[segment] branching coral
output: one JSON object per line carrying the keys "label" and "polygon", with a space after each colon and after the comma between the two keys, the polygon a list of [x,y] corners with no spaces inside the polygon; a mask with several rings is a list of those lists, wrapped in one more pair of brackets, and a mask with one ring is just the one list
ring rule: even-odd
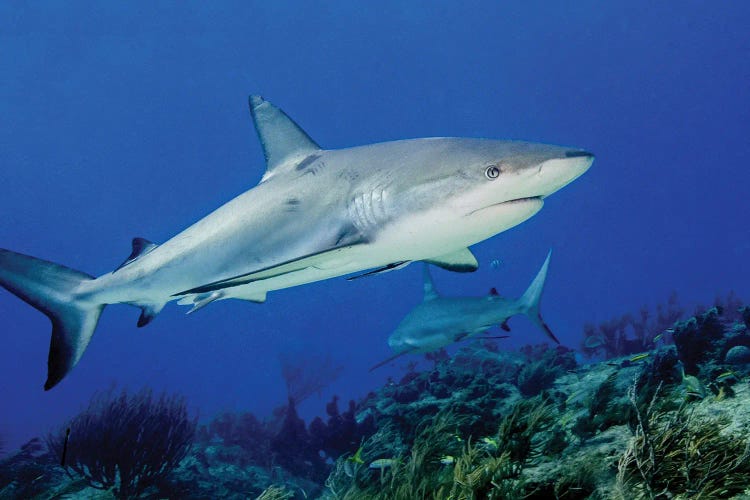
{"label": "branching coral", "polygon": [[584,337],[581,344],[581,351],[590,356],[601,354],[607,359],[637,353],[653,347],[655,337],[674,325],[677,320],[683,317],[684,311],[678,306],[676,293],[672,293],[666,304],[657,304],[655,313],[644,305],[637,315],[628,314],[603,322],[598,325],[588,324],[584,325]]}
{"label": "branching coral", "polygon": [[[189,417],[185,401],[179,397],[163,395],[154,399],[150,390],[144,389],[133,396],[124,391],[118,397],[107,393],[94,398],[86,410],[74,418],[58,432],[49,435],[47,441],[50,451],[61,458],[67,442],[66,460],[64,465],[73,478],[73,472],[87,481],[90,486],[101,489],[114,488],[118,498],[129,498],[137,495],[167,477],[189,451],[194,436],[196,422]],[[66,429],[70,429],[70,443],[66,437]]]}
{"label": "branching coral", "polygon": [[286,351],[279,355],[279,360],[281,365],[282,375],[286,385],[288,397],[297,405],[312,395],[320,392],[338,378],[343,370],[343,366],[333,360],[329,353],[324,354],[305,351]]}

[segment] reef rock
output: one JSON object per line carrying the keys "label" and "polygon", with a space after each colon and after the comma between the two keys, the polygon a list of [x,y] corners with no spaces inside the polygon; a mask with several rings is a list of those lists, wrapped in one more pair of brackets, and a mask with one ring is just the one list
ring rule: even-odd
{"label": "reef rock", "polygon": [[738,345],[730,349],[727,353],[725,357],[725,362],[731,364],[735,365],[740,364],[750,363],[750,348],[742,345]]}

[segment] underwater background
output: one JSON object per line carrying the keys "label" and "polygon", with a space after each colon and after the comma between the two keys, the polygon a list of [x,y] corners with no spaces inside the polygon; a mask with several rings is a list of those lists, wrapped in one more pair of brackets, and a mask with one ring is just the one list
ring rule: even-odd
{"label": "underwater background", "polygon": [[[558,377],[589,360],[596,384],[615,384],[627,408],[627,386],[637,375],[607,364],[605,358],[631,357],[652,348],[618,352],[589,341],[590,359],[581,352],[586,324],[597,324],[673,300],[681,321],[712,307],[717,296],[733,307],[706,352],[727,350],[727,335],[743,335],[737,306],[750,298],[750,233],[747,191],[750,181],[750,5],[742,2],[387,2],[215,2],[106,3],[80,2],[0,3],[0,246],[98,275],[110,272],[128,256],[133,236],[162,242],[258,182],[264,170],[263,155],[247,110],[247,94],[259,93],[283,109],[325,149],[414,137],[461,136],[527,140],[586,148],[597,155],[588,173],[549,199],[537,216],[472,248],[481,268],[469,275],[433,269],[436,286],[445,295],[481,296],[495,286],[503,295],[521,295],[549,250],[553,251],[542,307],[544,318],[569,352]],[[260,419],[282,419],[288,392],[281,366],[332,376],[296,406],[302,419],[327,418],[326,405],[337,395],[341,411],[373,390],[387,400],[389,388],[410,372],[427,373],[446,361],[407,356],[370,373],[368,368],[391,355],[385,339],[422,297],[422,266],[414,264],[400,271],[350,282],[340,278],[271,293],[265,305],[226,300],[185,318],[185,308],[169,305],[148,328],[136,329],[137,308],[108,307],[84,358],[57,388],[43,392],[50,329],[48,319],[3,290],[0,294],[0,397],[0,441],[4,457],[12,457],[23,444],[57,429],[87,406],[97,392],[149,389],[184,396],[189,414],[199,416],[198,438],[213,442],[207,426],[220,415],[250,412]],[[513,318],[509,337],[474,355],[510,356],[518,369],[547,355],[522,346],[544,344],[548,339],[525,318]],[[331,449],[327,466],[308,478],[325,478],[339,454],[355,454],[356,446]],[[717,359],[696,361],[694,373],[706,387],[718,373],[700,370],[702,362],[724,362],[725,351]],[[575,393],[574,381],[556,381],[565,401]],[[507,394],[488,391],[496,409]],[[597,422],[576,438],[608,428]],[[566,412],[559,405],[550,411],[558,422]],[[653,383],[646,399],[665,392]],[[512,409],[498,409],[496,426]],[[376,431],[362,428],[357,443]],[[637,372],[640,358],[622,369]]]}

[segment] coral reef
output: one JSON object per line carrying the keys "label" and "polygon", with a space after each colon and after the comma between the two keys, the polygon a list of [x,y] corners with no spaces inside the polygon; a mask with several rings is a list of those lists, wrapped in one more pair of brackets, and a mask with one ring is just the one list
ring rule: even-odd
{"label": "coral reef", "polygon": [[[748,307],[739,307],[732,295],[722,303],[733,305],[732,313],[719,305],[670,325],[670,341],[662,341],[654,335],[678,309],[674,303],[652,316],[641,314],[641,339],[651,338],[651,349],[578,366],[573,352],[563,347],[527,346],[516,352],[500,351],[494,343],[483,341],[467,343],[452,357],[441,351],[430,356],[431,367],[419,372],[413,363],[399,380],[390,380],[382,388],[340,409],[337,396],[324,406],[325,414],[306,424],[296,412],[298,400],[310,392],[290,386],[288,404],[264,420],[249,413],[219,415],[198,429],[192,451],[153,486],[126,494],[111,487],[105,494],[133,497],[158,496],[163,498],[362,499],[567,499],[747,498],[750,493],[750,409]],[[97,493],[83,479],[69,478],[60,466],[60,433],[48,454],[40,440],[30,442],[24,449],[0,462],[0,497],[38,498],[70,495],[96,498]]]}

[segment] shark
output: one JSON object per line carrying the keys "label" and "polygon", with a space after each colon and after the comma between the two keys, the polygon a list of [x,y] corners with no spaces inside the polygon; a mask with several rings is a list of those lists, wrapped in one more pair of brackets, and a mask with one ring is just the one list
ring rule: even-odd
{"label": "shark", "polygon": [[558,340],[542,317],[540,310],[540,303],[551,255],[550,251],[536,276],[521,297],[514,299],[502,297],[493,288],[486,297],[446,297],[439,294],[436,289],[427,264],[424,265],[423,278],[423,301],[408,313],[389,337],[387,343],[395,354],[389,358],[373,366],[371,371],[390,362],[399,357],[406,354],[431,352],[485,332],[497,324],[505,331],[510,331],[507,322],[514,315],[525,314],[553,341],[559,344]]}
{"label": "shark", "polygon": [[518,141],[446,137],[401,140],[333,150],[321,148],[295,121],[261,96],[249,97],[250,112],[265,156],[266,169],[259,183],[161,244],[134,237],[130,254],[115,270],[97,277],[22,253],[0,249],[0,285],[46,315],[52,324],[45,391],[55,386],[76,366],[90,343],[103,309],[110,304],[127,304],[141,309],[137,327],[148,325],[171,300],[190,307],[191,313],[219,300],[236,299],[262,304],[268,292],[365,271],[361,276],[371,276],[398,269],[420,260],[457,272],[475,271],[479,265],[468,247],[515,226],[533,216],[542,208],[545,198],[581,176],[591,165],[595,156],[583,149]]}

